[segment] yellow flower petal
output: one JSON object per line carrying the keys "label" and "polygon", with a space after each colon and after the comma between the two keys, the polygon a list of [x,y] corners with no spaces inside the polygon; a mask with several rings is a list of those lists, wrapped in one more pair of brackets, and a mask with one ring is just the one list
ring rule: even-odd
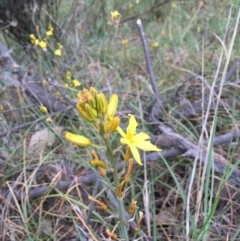
{"label": "yellow flower petal", "polygon": [[135,141],[136,143],[148,140],[149,138],[150,140],[150,136],[145,133],[142,132],[137,134],[132,138],[134,143]]}
{"label": "yellow flower petal", "polygon": [[70,142],[78,146],[82,147],[86,147],[91,146],[91,141],[87,138],[81,135],[76,135],[69,132],[66,132],[65,134],[65,138]]}
{"label": "yellow flower petal", "polygon": [[117,129],[117,130],[122,137],[120,140],[121,144],[130,147],[131,152],[136,161],[139,165],[143,165],[142,164],[138,150],[139,149],[146,151],[160,151],[162,150],[158,148],[149,141],[146,141],[151,138],[145,133],[141,132],[141,133],[136,134],[136,129],[138,124],[134,116],[133,115],[129,115],[129,126],[128,124],[126,135],[124,132],[119,126]]}
{"label": "yellow flower petal", "polygon": [[138,125],[134,116],[132,115],[128,115],[130,116],[129,120],[129,124],[127,128],[127,136],[132,137],[136,134],[136,129]]}
{"label": "yellow flower petal", "polygon": [[133,156],[135,160],[139,165],[143,165],[141,161],[140,155],[138,150],[134,145],[130,145],[130,149]]}
{"label": "yellow flower petal", "polygon": [[126,137],[126,135],[120,126],[118,126],[117,130],[120,135],[124,138]]}
{"label": "yellow flower petal", "polygon": [[125,138],[121,138],[120,141],[122,145],[126,145],[130,146],[132,143],[126,136]]}
{"label": "yellow flower petal", "polygon": [[149,141],[141,141],[143,142],[135,143],[134,144],[135,146],[140,149],[144,151],[160,151],[162,150],[158,148]]}

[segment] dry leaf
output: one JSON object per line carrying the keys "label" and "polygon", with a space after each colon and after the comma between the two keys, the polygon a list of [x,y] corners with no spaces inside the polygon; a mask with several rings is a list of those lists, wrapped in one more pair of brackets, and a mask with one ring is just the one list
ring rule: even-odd
{"label": "dry leaf", "polygon": [[55,137],[54,133],[49,130],[50,129],[44,128],[34,133],[31,137],[29,144],[29,149],[34,148],[43,149],[45,145],[51,146],[54,143]]}

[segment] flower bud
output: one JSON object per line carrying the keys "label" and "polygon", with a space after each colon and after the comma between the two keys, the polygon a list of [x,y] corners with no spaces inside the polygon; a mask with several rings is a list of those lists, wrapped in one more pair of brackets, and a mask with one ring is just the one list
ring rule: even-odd
{"label": "flower bud", "polygon": [[106,125],[106,131],[107,133],[111,133],[115,131],[118,127],[120,123],[120,118],[118,117],[114,117],[113,119],[109,121]]}
{"label": "flower bud", "polygon": [[93,121],[93,118],[85,111],[80,103],[79,102],[76,106],[76,107],[78,110],[80,114],[86,121],[91,122]]}
{"label": "flower bud", "polygon": [[70,142],[78,146],[82,147],[86,147],[91,146],[91,141],[87,138],[81,135],[76,135],[69,132],[66,132],[65,134],[65,138]]}
{"label": "flower bud", "polygon": [[105,115],[107,112],[108,107],[108,103],[106,98],[104,94],[102,93],[101,93],[97,95],[97,107],[98,111],[102,113],[102,115]]}
{"label": "flower bud", "polygon": [[89,91],[94,99],[96,99],[98,92],[97,91],[94,87],[90,87]]}
{"label": "flower bud", "polygon": [[125,180],[124,180],[118,185],[117,192],[117,197],[120,198],[123,196],[123,191],[122,190],[125,183]]}
{"label": "flower bud", "polygon": [[108,119],[111,119],[115,115],[118,104],[118,96],[115,94],[113,94],[110,99],[108,106],[107,115],[108,113]]}
{"label": "flower bud", "polygon": [[97,111],[95,110],[97,109],[92,108],[87,102],[85,105],[85,110],[87,114],[88,114],[91,119],[96,119],[98,115]]}

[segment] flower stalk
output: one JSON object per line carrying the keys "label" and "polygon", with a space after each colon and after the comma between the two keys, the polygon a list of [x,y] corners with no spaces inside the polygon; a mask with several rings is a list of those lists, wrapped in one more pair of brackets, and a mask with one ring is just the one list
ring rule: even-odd
{"label": "flower stalk", "polygon": [[[125,133],[120,126],[120,117],[115,116],[118,104],[118,96],[114,93],[108,101],[104,93],[99,93],[95,88],[91,87],[90,89],[83,89],[78,95],[78,102],[76,107],[81,117],[86,121],[93,125],[102,138],[107,154],[107,160],[100,160],[95,150],[92,151],[93,159],[90,163],[97,168],[102,177],[106,175],[106,170],[112,169],[113,183],[112,185],[109,181],[109,186],[117,197],[118,205],[117,211],[119,216],[119,222],[117,222],[116,228],[119,227],[119,233],[115,235],[115,229],[112,231],[106,228],[106,233],[110,239],[116,239],[120,236],[124,241],[129,241],[127,222],[124,215],[125,211],[123,199],[125,195],[124,189],[130,180],[133,168],[134,159],[140,165],[142,165],[140,154],[138,149],[145,151],[162,151],[149,141],[150,137],[145,133],[137,133],[136,128],[137,130],[138,123],[133,115],[129,115],[129,124]],[[117,166],[117,158],[116,154],[117,150],[113,150],[110,142],[110,138],[113,132],[117,131],[121,135],[120,142],[124,148],[126,147],[124,157],[123,157],[128,168],[124,176],[125,169],[118,173]],[[66,132],[65,137],[68,141],[80,147],[97,147],[97,145],[92,144],[91,140],[84,136]],[[133,215],[138,207],[136,205],[137,201],[133,200],[132,201],[128,210],[129,214]],[[103,210],[107,210],[107,205],[93,197],[89,195],[89,199],[97,203]],[[135,229],[136,233],[140,229],[140,225],[143,217],[143,213],[139,211],[139,219]],[[120,14],[114,12],[111,17],[115,20],[120,18]],[[73,77],[69,71],[66,76],[70,81]]]}

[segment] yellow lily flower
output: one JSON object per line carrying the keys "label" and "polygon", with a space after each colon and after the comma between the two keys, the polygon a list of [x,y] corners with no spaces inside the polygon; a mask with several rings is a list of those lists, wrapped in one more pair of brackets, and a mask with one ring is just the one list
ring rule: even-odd
{"label": "yellow lily flower", "polygon": [[75,79],[73,80],[72,81],[72,82],[74,86],[75,87],[79,87],[81,84],[81,82],[76,79]]}
{"label": "yellow lily flower", "polygon": [[109,12],[111,13],[111,16],[112,20],[117,19],[121,17],[121,15],[118,11]]}
{"label": "yellow lily flower", "polygon": [[69,70],[68,72],[67,70],[66,75],[67,80],[71,81],[72,77],[72,74]]}
{"label": "yellow lily flower", "polygon": [[46,33],[47,36],[49,36],[53,35],[53,32],[54,28],[50,23],[48,26],[48,31]]}
{"label": "yellow lily flower", "polygon": [[61,49],[56,49],[54,52],[55,55],[60,56],[62,55]]}
{"label": "yellow lily flower", "polygon": [[87,138],[85,136],[73,134],[69,132],[66,132],[65,134],[65,138],[70,142],[78,146],[83,147],[87,147],[92,145],[91,141]]}
{"label": "yellow lily flower", "polygon": [[41,112],[46,113],[48,113],[48,110],[46,106],[41,105],[39,108]]}
{"label": "yellow lily flower", "polygon": [[144,151],[160,151],[162,150],[158,148],[149,141],[150,137],[145,133],[141,132],[141,133],[136,134],[136,129],[138,125],[138,124],[134,116],[132,115],[130,115],[129,122],[129,124],[127,128],[127,132],[125,134],[124,131],[119,127],[118,126],[117,130],[122,137],[120,140],[121,144],[129,146],[132,154],[134,158],[139,165],[143,165],[141,161],[140,155],[138,149],[140,149]]}
{"label": "yellow lily flower", "polygon": [[42,49],[46,49],[47,45],[48,44],[44,41],[40,41],[39,44],[39,45]]}
{"label": "yellow lily flower", "polygon": [[30,34],[30,38],[32,43],[33,44],[37,46],[39,43],[39,41],[34,34]]}

